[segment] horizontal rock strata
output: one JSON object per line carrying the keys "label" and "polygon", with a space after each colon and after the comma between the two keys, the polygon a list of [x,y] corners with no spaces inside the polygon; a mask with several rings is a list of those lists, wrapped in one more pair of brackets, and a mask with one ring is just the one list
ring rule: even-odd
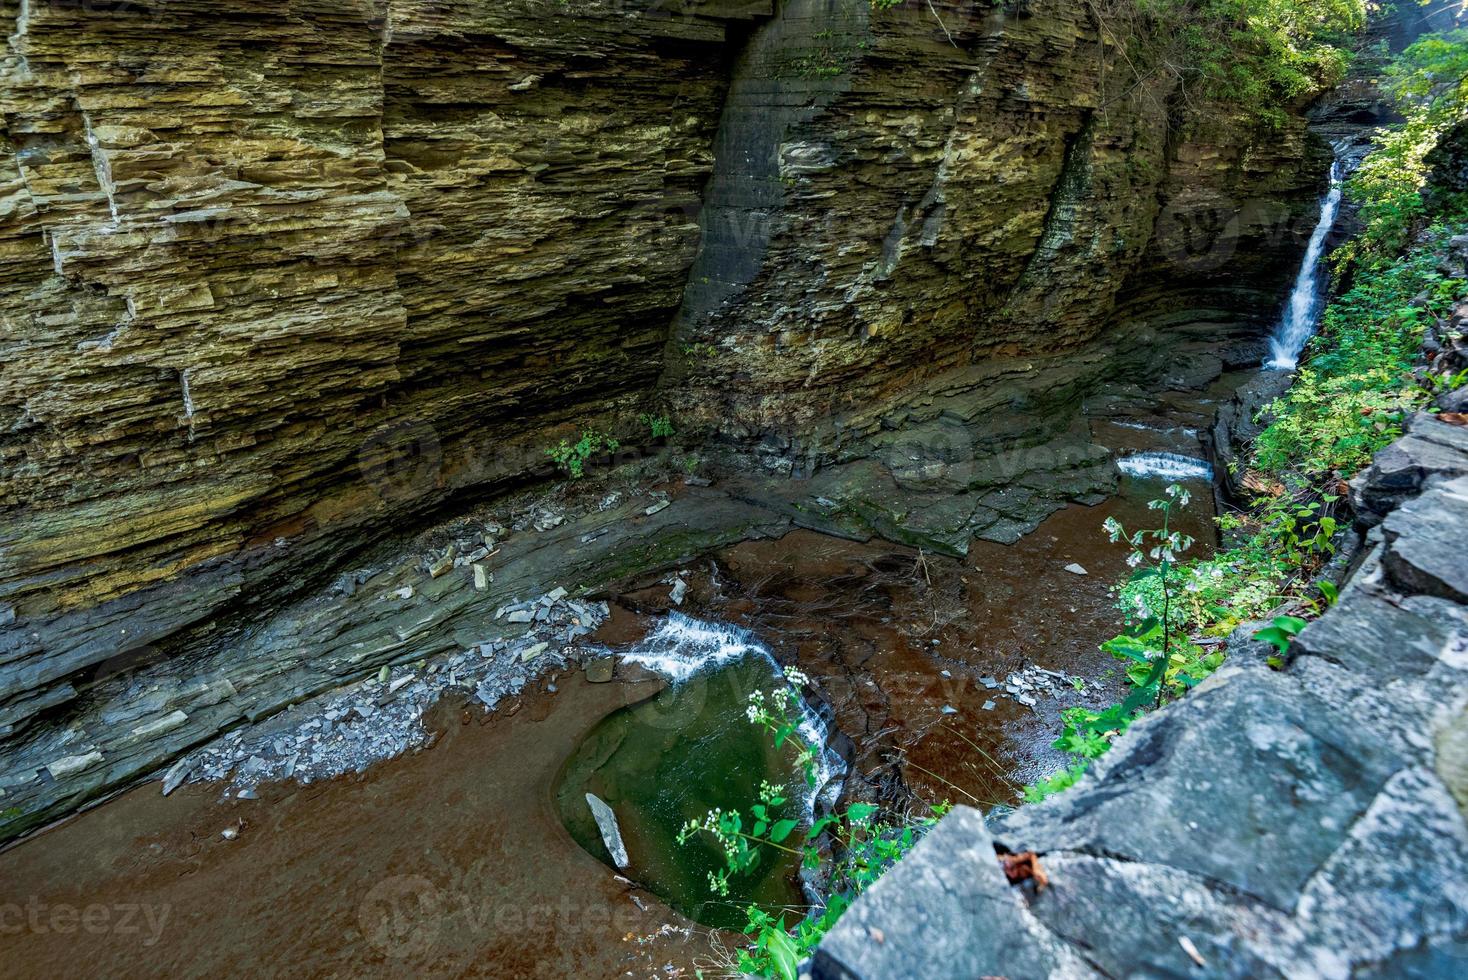
{"label": "horizontal rock strata", "polygon": [[[679,428],[791,477],[864,456],[880,464],[820,485],[866,529],[960,553],[974,533],[1010,541],[1063,500],[1105,490],[1114,476],[1076,418],[1097,385],[1162,365],[1165,384],[1215,377],[1228,360],[1202,348],[1245,342],[1286,281],[1312,219],[1325,152],[1296,121],[1268,132],[1216,105],[1195,115],[1164,87],[1130,86],[1082,2],[916,2],[874,12],[866,2],[530,0],[316,0],[283,4],[98,4],[0,1],[0,75],[0,739],[20,739],[42,718],[51,737],[113,665],[218,650],[221,634],[330,580],[358,549],[452,501],[549,474],[545,447],[592,424],[635,438],[637,413],[662,398]],[[966,496],[943,511],[910,519],[905,495],[958,489]]]}

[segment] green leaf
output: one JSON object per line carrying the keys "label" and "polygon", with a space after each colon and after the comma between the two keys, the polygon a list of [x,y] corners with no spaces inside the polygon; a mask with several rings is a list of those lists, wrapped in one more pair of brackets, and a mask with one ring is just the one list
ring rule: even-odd
{"label": "green leaf", "polygon": [[798,822],[792,819],[789,819],[776,822],[770,832],[769,839],[775,843],[781,843],[794,830]]}
{"label": "green leaf", "polygon": [[813,840],[821,834],[827,827],[836,822],[836,817],[833,815],[828,815],[817,820],[806,834],[806,840]]}
{"label": "green leaf", "polygon": [[1339,591],[1337,586],[1332,582],[1328,580],[1322,580],[1319,584],[1319,588],[1329,605],[1334,605],[1338,602],[1339,596]]}
{"label": "green leaf", "polygon": [[797,973],[798,956],[794,942],[782,929],[767,928],[761,937],[770,954],[772,963],[781,980],[798,980]]}
{"label": "green leaf", "polygon": [[1152,652],[1149,647],[1135,637],[1124,635],[1119,635],[1101,644],[1101,650],[1119,659],[1128,659],[1141,663],[1150,663]]}
{"label": "green leaf", "polygon": [[876,805],[865,803],[852,803],[846,811],[846,817],[849,822],[856,823],[860,823],[866,820],[876,813],[878,809]]}
{"label": "green leaf", "polygon": [[1291,639],[1290,635],[1280,628],[1272,626],[1257,631],[1253,634],[1253,638],[1269,644],[1282,654],[1287,650]]}
{"label": "green leaf", "polygon": [[1288,616],[1277,616],[1273,621],[1274,625],[1291,636],[1299,633],[1308,624],[1306,620],[1298,617]]}

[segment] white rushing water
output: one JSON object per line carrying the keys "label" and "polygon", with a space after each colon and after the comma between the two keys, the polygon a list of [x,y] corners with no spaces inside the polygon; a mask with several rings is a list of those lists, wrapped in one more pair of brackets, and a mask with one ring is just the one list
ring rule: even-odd
{"label": "white rushing water", "polygon": [[632,650],[621,654],[622,660],[643,666],[678,684],[710,668],[727,664],[756,651],[774,663],[773,657],[744,630],[730,626],[705,622],[673,611]]}
{"label": "white rushing water", "polygon": [[1310,239],[1288,304],[1269,341],[1269,353],[1263,364],[1266,369],[1293,370],[1301,353],[1315,328],[1322,300],[1319,280],[1325,241],[1335,222],[1342,198],[1344,175],[1343,162],[1338,158],[1331,168],[1329,189],[1322,203],[1319,219]]}
{"label": "white rushing water", "polygon": [[[756,656],[767,662],[775,679],[786,684],[782,669],[769,650],[747,631],[733,625],[705,622],[677,612],[672,612],[633,649],[620,655],[624,661],[641,665],[669,679],[676,686],[707,670],[730,664],[745,656]],[[817,801],[824,795],[833,796],[839,792],[839,778],[846,772],[843,760],[827,748],[829,733],[827,725],[799,696],[794,700],[800,712],[799,734],[808,744],[817,748],[816,782],[804,801],[807,818],[813,816]],[[752,729],[750,737],[760,737]]]}
{"label": "white rushing water", "polygon": [[1117,459],[1118,469],[1124,474],[1134,478],[1173,481],[1200,480],[1212,480],[1213,473],[1211,465],[1204,460],[1167,452],[1143,452]]}

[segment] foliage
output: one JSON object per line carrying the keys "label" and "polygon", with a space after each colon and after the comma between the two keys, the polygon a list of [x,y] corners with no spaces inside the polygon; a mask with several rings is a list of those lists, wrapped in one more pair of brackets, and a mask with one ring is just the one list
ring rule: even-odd
{"label": "foliage", "polygon": [[1088,761],[1082,760],[1066,766],[1051,775],[1025,787],[1022,794],[1027,803],[1040,803],[1051,796],[1070,788],[1078,782],[1088,769]]}
{"label": "foliage", "polygon": [[1076,760],[1054,775],[1024,789],[1025,799],[1035,803],[1074,784],[1084,773],[1090,760],[1101,756],[1147,705],[1160,706],[1167,695],[1179,696],[1218,667],[1222,654],[1207,652],[1185,638],[1180,612],[1184,585],[1194,573],[1179,568],[1179,556],[1195,544],[1191,537],[1171,529],[1174,510],[1189,505],[1191,493],[1176,483],[1167,488],[1163,497],[1149,502],[1149,509],[1161,512],[1162,524],[1159,528],[1129,532],[1112,516],[1102,523],[1111,542],[1125,542],[1129,548],[1128,565],[1135,569],[1129,581],[1131,603],[1126,616],[1129,628],[1101,645],[1101,649],[1126,664],[1125,675],[1133,691],[1120,703],[1099,712],[1077,707],[1063,711],[1064,732],[1053,744]]}
{"label": "foliage", "polygon": [[[708,877],[712,892],[727,897],[733,876],[751,872],[767,849],[800,856],[803,868],[812,872],[823,868],[822,840],[829,837],[831,858],[827,869],[828,895],[820,912],[787,926],[785,915],[751,906],[746,911],[749,946],[739,951],[737,967],[741,974],[796,980],[798,963],[808,957],[856,897],[913,847],[919,838],[949,809],[946,803],[932,808],[932,815],[912,821],[890,822],[877,820],[878,806],[868,803],[851,803],[843,813],[823,816],[797,835],[804,818],[782,789],[765,782],[747,816],[739,811],[710,810],[702,821],[690,820],[679,833],[680,844],[700,834],[713,837],[725,854],[725,866]],[[804,674],[788,666],[784,672],[788,684],[777,688],[768,698],[759,690],[750,695],[746,716],[771,736],[777,748],[793,742],[806,785],[815,786],[817,748],[801,738],[797,686],[809,683]]]}
{"label": "foliage", "polygon": [[654,416],[649,413],[641,413],[638,417],[639,422],[649,428],[652,438],[664,438],[674,436],[674,428],[668,415]]}
{"label": "foliage", "polygon": [[1128,91],[1159,79],[1172,79],[1181,97],[1188,102],[1201,99],[1225,101],[1262,123],[1278,126],[1285,120],[1285,109],[1339,81],[1347,65],[1346,37],[1365,23],[1366,0],[1087,0],[1087,6],[1106,37],[1120,52],[1130,76]]}
{"label": "foliage", "polygon": [[1400,435],[1403,418],[1426,402],[1429,393],[1418,384],[1412,372],[1427,324],[1447,313],[1466,283],[1443,275],[1436,256],[1452,233],[1444,226],[1434,226],[1399,259],[1358,269],[1349,291],[1331,302],[1322,316],[1320,331],[1307,348],[1308,362],[1300,369],[1290,390],[1265,409],[1274,420],[1255,441],[1253,463],[1260,471],[1278,477],[1292,472],[1316,477],[1334,472],[1344,474],[1360,468],[1377,451]]}
{"label": "foliage", "polygon": [[1185,507],[1191,500],[1190,492],[1175,483],[1166,489],[1164,497],[1149,502],[1149,509],[1162,511],[1162,527],[1130,533],[1113,517],[1102,524],[1112,542],[1125,541],[1129,548],[1128,565],[1135,569],[1130,581],[1151,583],[1157,594],[1152,604],[1139,595],[1131,612],[1133,627],[1101,645],[1104,652],[1129,663],[1127,675],[1136,690],[1121,706],[1121,717],[1127,717],[1152,698],[1159,706],[1168,687],[1185,683],[1192,673],[1187,667],[1197,657],[1176,639],[1178,633],[1175,611],[1181,585],[1177,556],[1193,547],[1193,538],[1171,529],[1174,508]]}
{"label": "foliage", "polygon": [[[1307,620],[1294,616],[1275,616],[1271,625],[1253,633],[1254,638],[1270,644],[1282,656],[1286,653],[1293,639],[1307,624]],[[1272,659],[1272,665],[1279,666],[1281,665]]]}
{"label": "foliage", "polygon": [[[1451,126],[1461,121],[1468,106],[1468,30],[1461,29],[1421,36],[1386,67],[1386,84],[1406,118],[1405,124],[1379,132],[1376,145],[1348,182],[1348,194],[1359,206],[1364,232],[1341,250],[1341,258],[1370,268],[1392,265],[1409,242],[1414,229],[1425,218],[1428,206],[1422,193],[1428,178],[1427,155]],[[1463,212],[1465,202],[1448,200],[1446,210]]]}
{"label": "foliage", "polygon": [[[1366,227],[1355,241],[1337,252],[1338,273],[1350,287],[1329,303],[1290,391],[1265,408],[1271,423],[1255,440],[1242,483],[1259,494],[1245,513],[1221,515],[1218,525],[1231,537],[1230,546],[1210,557],[1134,574],[1121,590],[1119,604],[1130,630],[1105,644],[1107,651],[1129,661],[1127,676],[1135,690],[1126,702],[1098,713],[1071,708],[1057,745],[1075,761],[1058,774],[1027,789],[1026,798],[1035,802],[1074,783],[1119,730],[1143,709],[1148,683],[1177,696],[1221,662],[1221,652],[1205,653],[1190,637],[1222,637],[1243,623],[1270,614],[1271,623],[1253,634],[1278,652],[1269,662],[1278,668],[1307,619],[1338,600],[1336,584],[1316,578],[1334,553],[1340,485],[1401,432],[1402,420],[1440,390],[1460,386],[1468,376],[1422,377],[1416,369],[1425,328],[1448,314],[1468,284],[1441,271],[1440,254],[1468,216],[1468,202],[1427,187],[1429,152],[1443,134],[1468,115],[1468,31],[1456,31],[1416,41],[1386,72],[1408,119],[1402,127],[1384,133],[1347,186]],[[1115,541],[1127,536],[1118,524],[1106,528]],[[1134,567],[1139,564],[1136,534],[1131,536]],[[1158,667],[1164,649],[1167,667]]]}
{"label": "foliage", "polygon": [[573,444],[566,439],[562,439],[559,444],[546,450],[547,455],[574,480],[584,476],[586,463],[595,456],[603,452],[615,452],[621,445],[616,439],[597,430],[586,430],[581,433],[577,442]]}

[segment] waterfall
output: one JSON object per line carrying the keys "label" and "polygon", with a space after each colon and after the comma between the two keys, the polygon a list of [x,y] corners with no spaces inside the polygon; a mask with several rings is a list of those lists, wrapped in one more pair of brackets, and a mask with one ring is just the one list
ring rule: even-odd
{"label": "waterfall", "polygon": [[[786,683],[782,669],[769,650],[748,631],[732,625],[705,622],[677,612],[671,612],[633,649],[620,654],[624,661],[641,665],[667,678],[674,686],[681,685],[697,675],[751,655],[761,658],[769,665],[772,678],[778,684]],[[845,773],[845,763],[829,746],[830,734],[827,724],[802,698],[797,697],[799,735],[816,750],[816,784],[807,791],[803,801],[806,816],[813,819],[818,803],[832,804],[839,793],[840,779]]]}
{"label": "waterfall", "polygon": [[1294,370],[1298,357],[1314,330],[1322,302],[1319,279],[1325,240],[1334,224],[1342,197],[1344,177],[1343,162],[1338,156],[1331,168],[1329,189],[1322,202],[1319,219],[1310,239],[1287,306],[1269,341],[1269,353],[1263,365],[1266,369]]}
{"label": "waterfall", "polygon": [[1117,460],[1117,467],[1123,474],[1134,478],[1176,481],[1199,480],[1211,480],[1213,475],[1212,467],[1207,461],[1169,452],[1140,452]]}

